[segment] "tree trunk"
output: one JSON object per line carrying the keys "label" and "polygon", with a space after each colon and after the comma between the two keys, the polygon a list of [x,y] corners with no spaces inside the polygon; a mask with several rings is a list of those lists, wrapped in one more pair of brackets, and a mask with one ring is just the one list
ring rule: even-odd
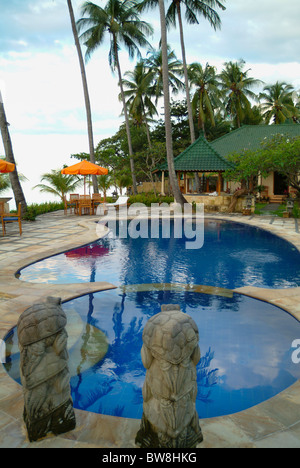
{"label": "tree trunk", "polygon": [[[184,73],[185,81],[186,97],[189,122],[190,131],[191,143],[195,143],[195,132],[193,119],[192,108],[190,98],[188,74],[185,49],[183,29],[180,2],[177,2],[176,5],[179,25],[180,35],[181,48],[182,52],[182,57]],[[199,192],[200,190],[200,182],[199,177],[196,171],[194,178],[196,191]]]}
{"label": "tree trunk", "polygon": [[115,54],[118,72],[119,79],[119,83],[121,94],[122,100],[125,119],[125,123],[127,136],[129,153],[130,161],[131,174],[132,178],[134,196],[135,195],[137,194],[137,186],[135,173],[135,169],[133,155],[133,151],[131,137],[130,129],[129,120],[126,104],[126,101],[123,86],[121,69],[119,61],[118,50],[116,42],[114,37],[114,42]]}
{"label": "tree trunk", "polygon": [[192,144],[195,140],[195,133],[193,119],[191,102],[190,101],[189,84],[187,67],[185,47],[184,40],[183,27],[181,13],[180,2],[177,2],[176,4],[179,26],[180,34],[180,38],[182,54],[183,68],[184,72],[185,82],[186,96],[190,130],[191,142]]}
{"label": "tree trunk", "polygon": [[228,213],[230,213],[234,212],[239,198],[247,193],[247,188],[241,188],[243,189],[239,190],[233,195],[232,200],[227,210]]}
{"label": "tree trunk", "polygon": [[[0,90],[0,128],[4,147],[6,160],[11,163],[16,164],[13,152],[12,144],[8,128],[8,124],[6,120],[6,116],[2,99],[1,92]],[[20,202],[22,206],[22,215],[26,212],[27,208],[27,204],[22,188],[19,178],[16,165],[15,170],[9,174],[11,184],[14,195],[17,210]]]}
{"label": "tree trunk", "polygon": [[[67,0],[71,22],[72,29],[78,56],[80,67],[82,79],[86,111],[87,121],[88,137],[89,145],[90,161],[95,164],[95,154],[93,136],[93,132],[91,112],[91,108],[88,89],[87,81],[84,62],[82,52],[80,45],[78,34],[76,26],[75,18],[71,0]],[[96,175],[92,175],[94,193],[99,193],[99,190]]]}
{"label": "tree trunk", "polygon": [[147,138],[149,148],[151,149],[152,147],[150,135],[149,127],[148,123],[145,109],[144,104],[142,101],[142,110],[145,123]]}
{"label": "tree trunk", "polygon": [[165,11],[164,0],[159,0],[160,17],[161,27],[161,41],[162,57],[163,79],[164,105],[165,126],[167,159],[168,164],[169,180],[174,196],[176,202],[183,206],[186,201],[181,192],[177,180],[175,170],[173,153],[172,134],[171,121],[170,108],[169,85],[168,57],[167,46],[167,39],[165,15]]}

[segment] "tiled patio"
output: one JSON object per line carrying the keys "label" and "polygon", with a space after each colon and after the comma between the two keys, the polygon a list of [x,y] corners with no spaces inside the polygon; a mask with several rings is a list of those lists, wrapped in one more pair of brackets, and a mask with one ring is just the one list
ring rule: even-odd
{"label": "tiled patio", "polygon": [[[62,211],[41,216],[34,222],[23,222],[23,236],[19,236],[16,226],[8,226],[8,235],[0,239],[0,338],[4,337],[11,328],[16,325],[19,316],[26,308],[50,295],[60,297],[64,301],[87,293],[115,287],[108,283],[93,283],[66,285],[32,284],[21,281],[15,277],[16,272],[21,268],[40,259],[92,242],[97,239],[96,226],[97,217],[85,216],[81,218],[70,215],[65,216]],[[246,411],[228,416],[203,420],[200,423],[204,436],[204,441],[199,448],[247,447],[252,448],[300,448],[300,380],[294,385],[275,397]],[[23,407],[22,388],[8,376],[3,366],[0,364],[0,447],[17,448],[35,447],[39,448],[82,447],[115,448],[133,448],[135,435],[139,427],[139,420],[106,416],[75,410],[77,422],[76,430],[58,437],[50,436],[34,444],[28,441],[22,417]],[[283,219],[270,216],[256,217],[248,217],[237,215],[215,215],[208,216],[241,222],[266,229],[290,241],[300,250],[300,222],[293,219]],[[286,310],[300,320],[300,288],[277,290],[270,290],[246,287],[236,291],[276,304]]]}

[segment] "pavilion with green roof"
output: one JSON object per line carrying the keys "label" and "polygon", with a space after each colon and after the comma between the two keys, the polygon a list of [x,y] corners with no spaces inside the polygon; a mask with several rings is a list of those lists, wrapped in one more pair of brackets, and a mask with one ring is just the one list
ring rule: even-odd
{"label": "pavilion with green roof", "polygon": [[234,130],[215,140],[210,143],[213,149],[226,158],[232,153],[240,153],[246,150],[257,150],[265,139],[270,139],[278,134],[286,135],[291,138],[300,136],[300,125],[293,123],[291,124],[269,125],[262,124],[260,125],[244,125],[238,129]]}
{"label": "pavilion with green roof", "polygon": [[[175,171],[177,175],[180,186],[184,193],[188,193],[187,180],[187,173],[195,173],[208,174],[206,173],[218,174],[217,191],[220,194],[222,186],[222,173],[231,168],[232,168],[232,164],[216,150],[212,146],[202,135],[197,140],[178,156],[174,160]],[[165,171],[168,171],[167,161],[156,168],[156,172],[162,172],[163,176]],[[183,187],[180,182],[183,175]]]}
{"label": "pavilion with green roof", "polygon": [[[300,137],[300,124],[292,123],[285,123],[278,125],[245,125],[211,142],[211,146],[223,157],[226,158],[233,153],[242,153],[246,150],[250,150],[254,151],[259,149],[263,141],[267,139],[269,140],[279,134],[291,138],[296,137]],[[288,193],[293,193],[294,189],[288,186],[287,180],[281,173],[273,172],[265,179],[261,179],[260,183],[264,188],[263,195],[269,198],[271,202],[281,202]]]}
{"label": "pavilion with green roof", "polygon": [[[218,175],[216,190],[219,195],[222,189],[222,173],[234,166],[228,161],[228,156],[233,153],[241,153],[246,150],[257,150],[265,139],[270,139],[279,133],[291,138],[300,136],[300,124],[290,123],[278,125],[245,125],[209,143],[202,135],[191,145],[178,156],[174,160],[175,170],[177,174],[179,186],[184,193],[191,191],[189,188],[189,181],[194,180],[186,175],[189,173],[197,173],[207,177],[207,184],[203,191],[207,192],[211,191],[209,185],[208,178],[209,174]],[[288,189],[286,182],[280,174],[272,173],[267,180],[262,180],[262,185],[267,187],[266,194],[272,198],[283,195]],[[167,162],[157,167],[155,172],[162,172],[162,187],[164,187],[164,175],[168,168]]]}

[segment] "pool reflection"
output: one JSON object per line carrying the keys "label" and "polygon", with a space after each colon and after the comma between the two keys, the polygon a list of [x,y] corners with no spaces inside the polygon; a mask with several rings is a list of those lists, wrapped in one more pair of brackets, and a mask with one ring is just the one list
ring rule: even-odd
{"label": "pool reflection", "polygon": [[[139,419],[142,415],[142,388],[145,377],[145,371],[141,359],[142,335],[144,327],[149,318],[160,311],[162,304],[180,304],[182,311],[190,315],[199,326],[201,359],[197,367],[198,392],[196,406],[200,419],[230,414],[246,409],[276,395],[300,378],[300,366],[292,363],[292,341],[300,334],[300,324],[290,315],[270,304],[237,294],[228,297],[184,291],[159,290],[135,291],[125,291],[119,289],[86,295],[63,304],[68,320],[67,328],[72,397],[76,408],[98,413]],[[19,359],[16,328],[6,338],[7,356],[6,371],[19,382]]]}
{"label": "pool reflection", "polygon": [[182,310],[192,316],[199,328],[200,338],[201,360],[197,367],[198,394],[197,399],[197,409],[200,417],[205,418],[234,413],[255,405],[275,395],[295,382],[300,376],[300,369],[291,362],[291,344],[299,323],[283,311],[268,304],[236,294],[231,298],[184,292],[158,291],[150,291],[123,293],[119,290],[93,294],[93,306],[91,311],[89,297],[83,297],[64,305],[64,309],[75,308],[83,319],[89,313],[89,322],[104,332],[109,344],[107,353],[102,360],[80,375],[72,378],[72,386],[75,401],[79,408],[101,413],[136,418],[140,418],[142,414],[142,390],[145,374],[140,355],[143,328],[150,317],[159,312],[162,304],[167,303],[181,304]]}

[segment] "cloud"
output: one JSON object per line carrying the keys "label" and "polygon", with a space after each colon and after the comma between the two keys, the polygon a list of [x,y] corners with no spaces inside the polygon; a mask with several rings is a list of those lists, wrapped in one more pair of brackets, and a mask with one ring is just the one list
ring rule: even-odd
{"label": "cloud", "polygon": [[[188,54],[195,54],[200,62],[203,56],[213,59],[234,60],[242,58],[247,62],[268,63],[288,62],[299,61],[300,40],[299,27],[300,4],[298,0],[291,0],[284,2],[280,0],[262,0],[258,2],[246,2],[239,0],[231,0],[225,3],[226,11],[218,11],[222,22],[221,30],[215,31],[204,18],[199,20],[199,25],[189,26],[185,24],[185,35]],[[175,41],[174,31],[170,35],[170,40]]]}
{"label": "cloud", "polygon": [[[4,99],[7,117],[14,129],[20,133],[68,133],[86,133],[86,115],[82,84],[77,54],[74,46],[66,46],[58,53],[14,53],[10,60],[4,59],[0,62],[4,67],[4,72],[0,73],[0,79],[5,85]],[[99,53],[86,67],[95,128],[106,128],[105,134],[114,120],[112,127],[112,134],[116,131],[121,122],[120,117],[122,106],[118,98],[119,91],[117,78],[113,76],[109,67],[107,58]],[[123,59],[124,69],[127,69],[128,62]]]}
{"label": "cloud", "polygon": [[[66,0],[12,0],[8,1],[2,0],[1,4],[0,27],[1,34],[0,39],[0,49],[3,55],[10,52],[22,52],[25,46],[32,51],[57,50],[61,42],[70,44],[74,44],[68,8]],[[73,0],[72,2],[76,14],[79,6],[83,3],[82,0]]]}

